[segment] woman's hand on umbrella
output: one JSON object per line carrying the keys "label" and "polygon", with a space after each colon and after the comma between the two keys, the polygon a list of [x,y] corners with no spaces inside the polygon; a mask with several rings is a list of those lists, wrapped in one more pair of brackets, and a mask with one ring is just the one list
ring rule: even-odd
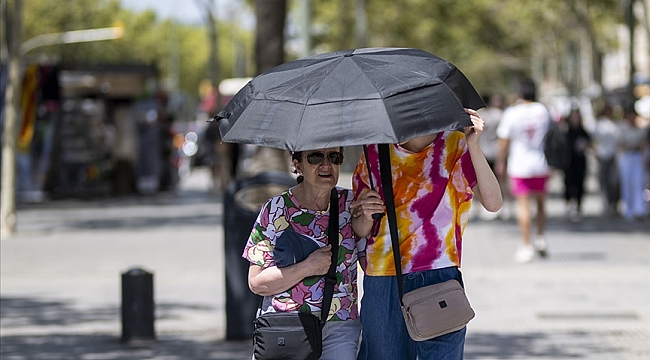
{"label": "woman's hand on umbrella", "polygon": [[376,213],[384,213],[384,205],[383,201],[380,196],[376,191],[372,190],[368,190],[361,195],[358,199],[354,200],[351,204],[351,210],[353,218],[357,218],[362,217],[368,221],[373,221],[372,215]]}
{"label": "woman's hand on umbrella", "polygon": [[477,141],[479,135],[483,132],[484,128],[484,121],[481,117],[476,110],[470,109],[464,109],[470,115],[470,119],[474,126],[469,126],[464,128],[464,132],[468,141]]}

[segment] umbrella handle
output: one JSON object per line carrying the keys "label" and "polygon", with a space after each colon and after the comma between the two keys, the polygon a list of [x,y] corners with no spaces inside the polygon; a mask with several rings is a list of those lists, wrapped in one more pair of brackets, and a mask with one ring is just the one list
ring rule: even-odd
{"label": "umbrella handle", "polygon": [[[367,146],[363,144],[363,149],[366,161],[370,186],[371,190],[375,190],[372,178],[371,168],[370,167],[368,155]],[[375,224],[373,224],[374,232],[373,236],[376,236],[379,226],[376,224],[381,221],[381,220],[385,214],[386,213],[375,213],[371,216],[375,222]]]}
{"label": "umbrella handle", "polygon": [[376,237],[379,231],[379,229],[381,226],[381,220],[384,216],[386,214],[382,213],[374,213],[373,216],[374,222],[372,228],[372,236],[375,237]]}
{"label": "umbrella handle", "polygon": [[363,149],[366,161],[365,160],[367,167],[368,175],[370,188],[373,190],[375,190],[372,177],[371,168],[369,163],[369,159],[368,155],[367,146],[365,145],[363,145]]}

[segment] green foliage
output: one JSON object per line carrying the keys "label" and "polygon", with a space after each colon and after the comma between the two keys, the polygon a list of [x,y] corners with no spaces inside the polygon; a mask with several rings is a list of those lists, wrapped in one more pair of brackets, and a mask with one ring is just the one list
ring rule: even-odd
{"label": "green foliage", "polygon": [[[588,34],[596,51],[604,52],[615,44],[613,25],[623,22],[623,12],[619,0],[390,0],[365,0],[368,26],[368,46],[389,46],[421,48],[448,60],[458,66],[481,92],[507,92],[513,77],[531,74],[531,60],[535,46],[540,45],[545,54],[561,57],[572,42]],[[151,11],[136,13],[123,9],[118,0],[24,0],[24,40],[47,33],[115,26],[118,21],[124,24],[125,34],[121,40],[49,46],[33,50],[30,55],[45,54],[60,61],[82,63],[140,63],[157,65],[162,79],[175,75],[173,64],[177,59],[180,89],[196,95],[199,82],[207,76],[208,40],[205,26],[185,25],[166,19],[160,19]],[[357,47],[355,33],[355,0],[311,0],[313,47],[316,53]],[[235,19],[228,19],[217,24],[220,78],[254,75],[254,31],[242,29]],[[254,0],[239,0],[253,12]],[[297,11],[297,0],[289,1],[291,11]],[[245,58],[243,69],[236,61]],[[287,54],[286,60],[294,59],[296,54]],[[192,1],[185,6],[197,6]]]}
{"label": "green foliage", "polygon": [[120,10],[119,0],[69,0],[64,2],[41,0],[24,0],[24,14],[23,35],[26,40],[38,35],[57,32],[76,30],[98,27],[105,27],[112,26],[113,20],[111,16]]}
{"label": "green foliage", "polygon": [[[24,41],[39,35],[62,32],[115,26],[120,22],[124,27],[124,37],[117,40],[46,46],[32,50],[27,59],[35,59],[43,54],[62,63],[91,64],[144,64],[155,65],[159,72],[161,80],[175,75],[173,63],[178,61],[179,88],[198,98],[198,85],[207,75],[208,42],[206,26],[186,25],[167,19],[159,19],[152,10],[136,13],[122,8],[119,0],[70,0],[62,1],[40,0],[24,0],[23,35]],[[219,58],[221,78],[232,77],[235,72],[235,48],[239,46],[244,54],[252,58],[253,35],[234,23],[218,23]],[[247,63],[245,76],[252,76],[251,58]],[[185,6],[195,6],[192,2]]]}
{"label": "green foliage", "polygon": [[[385,0],[365,0],[368,23],[368,46],[375,47],[395,46],[421,48],[448,60],[460,68],[481,92],[507,92],[513,77],[521,75],[531,76],[531,60],[535,43],[540,41],[546,52],[561,54],[569,43],[587,31],[591,31],[599,49],[606,50],[613,42],[612,25],[621,21],[622,12],[618,0],[405,0],[401,1]],[[320,30],[313,42],[318,52],[357,47],[354,42],[354,0],[313,0],[313,27]]]}

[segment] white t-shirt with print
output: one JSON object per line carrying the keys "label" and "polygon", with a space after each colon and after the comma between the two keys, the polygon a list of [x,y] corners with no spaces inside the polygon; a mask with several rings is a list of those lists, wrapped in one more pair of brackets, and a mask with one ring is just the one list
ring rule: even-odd
{"label": "white t-shirt with print", "polygon": [[526,178],[548,176],[549,170],[543,151],[543,139],[548,128],[549,116],[549,112],[545,105],[538,102],[532,102],[530,103],[522,103],[511,106],[505,110],[497,131],[497,136],[502,139],[510,139],[510,146],[507,167],[507,172],[509,177],[518,178]]}

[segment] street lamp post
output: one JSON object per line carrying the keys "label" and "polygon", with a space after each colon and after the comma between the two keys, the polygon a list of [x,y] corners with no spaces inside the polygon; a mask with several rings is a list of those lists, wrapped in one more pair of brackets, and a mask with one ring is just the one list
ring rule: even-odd
{"label": "street lamp post", "polygon": [[12,11],[7,11],[11,19],[7,39],[9,63],[8,70],[8,84],[5,96],[5,117],[2,150],[2,175],[0,217],[0,236],[4,238],[14,233],[16,229],[15,200],[16,178],[16,170],[15,155],[17,147],[17,119],[19,114],[20,68],[21,54],[19,50],[22,36],[22,0],[15,0]]}

